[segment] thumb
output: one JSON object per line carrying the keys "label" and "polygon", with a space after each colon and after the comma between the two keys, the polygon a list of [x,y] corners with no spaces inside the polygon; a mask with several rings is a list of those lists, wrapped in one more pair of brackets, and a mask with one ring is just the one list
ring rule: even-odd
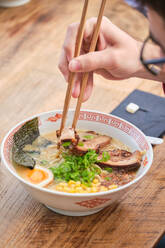
{"label": "thumb", "polygon": [[69,70],[72,72],[90,72],[98,69],[105,68],[110,65],[110,55],[108,51],[104,50],[105,51],[99,51],[93,52],[83,55],[80,56],[71,60],[69,64]]}

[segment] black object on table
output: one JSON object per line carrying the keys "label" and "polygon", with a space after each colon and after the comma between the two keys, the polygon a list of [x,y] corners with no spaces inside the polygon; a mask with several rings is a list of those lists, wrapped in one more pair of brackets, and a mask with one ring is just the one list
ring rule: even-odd
{"label": "black object on table", "polygon": [[[112,114],[122,118],[132,123],[138,127],[140,129],[148,136],[159,137],[163,136],[164,133],[165,135],[165,99],[164,97],[160,97],[153,94],[138,90],[134,90],[131,94],[118,105],[111,113]],[[133,114],[126,111],[126,107],[129,103],[133,103],[137,104],[140,108],[137,112]]]}

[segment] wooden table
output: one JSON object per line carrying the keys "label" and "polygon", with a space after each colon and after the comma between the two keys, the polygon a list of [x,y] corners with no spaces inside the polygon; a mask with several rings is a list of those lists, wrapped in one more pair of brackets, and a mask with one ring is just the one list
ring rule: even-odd
{"label": "wooden table", "polygon": [[[87,217],[69,217],[56,214],[34,200],[10,174],[1,166],[0,171],[0,248],[59,248],[63,247],[70,248],[83,247],[92,248],[153,248],[163,234],[165,226],[165,214],[164,209],[165,203],[164,184],[165,172],[165,143],[154,148],[154,161],[151,169],[142,182],[133,190],[123,197],[120,201],[98,213]],[[18,122],[34,114],[45,111],[62,108],[66,89],[66,84],[57,67],[60,50],[68,24],[79,20],[82,7],[83,0],[39,0],[32,0],[30,4],[18,8],[8,9],[0,9],[0,90],[1,94],[0,101],[0,142],[8,130]],[[134,78],[119,82],[110,82],[98,76],[95,79],[95,86],[92,97],[82,107],[101,111],[110,112],[131,92],[136,88],[159,95],[163,95],[160,83]],[[139,13],[124,4],[123,0],[112,0],[107,2],[106,14],[113,22],[138,39],[144,39],[148,31],[147,20]],[[97,9],[99,0],[95,0],[95,4],[91,5],[89,16],[97,15]],[[71,106],[75,105],[74,99]]]}

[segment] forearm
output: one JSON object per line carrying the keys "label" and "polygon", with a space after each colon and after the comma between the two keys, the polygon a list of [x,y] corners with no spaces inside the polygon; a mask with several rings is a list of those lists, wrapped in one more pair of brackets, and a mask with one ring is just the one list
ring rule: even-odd
{"label": "forearm", "polygon": [[161,72],[160,74],[155,76],[156,75],[152,75],[149,71],[147,71],[145,67],[141,68],[140,70],[133,74],[133,77],[144,78],[144,79],[148,79],[156,81],[165,82],[165,72]]}

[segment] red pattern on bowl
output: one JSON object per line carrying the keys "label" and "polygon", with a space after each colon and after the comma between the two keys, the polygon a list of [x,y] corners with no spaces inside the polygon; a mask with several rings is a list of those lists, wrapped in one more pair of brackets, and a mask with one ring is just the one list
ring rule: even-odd
{"label": "red pattern on bowl", "polygon": [[97,207],[105,203],[106,203],[106,202],[111,200],[111,198],[106,199],[104,198],[95,198],[95,199],[84,201],[74,203],[87,208],[92,208]]}

